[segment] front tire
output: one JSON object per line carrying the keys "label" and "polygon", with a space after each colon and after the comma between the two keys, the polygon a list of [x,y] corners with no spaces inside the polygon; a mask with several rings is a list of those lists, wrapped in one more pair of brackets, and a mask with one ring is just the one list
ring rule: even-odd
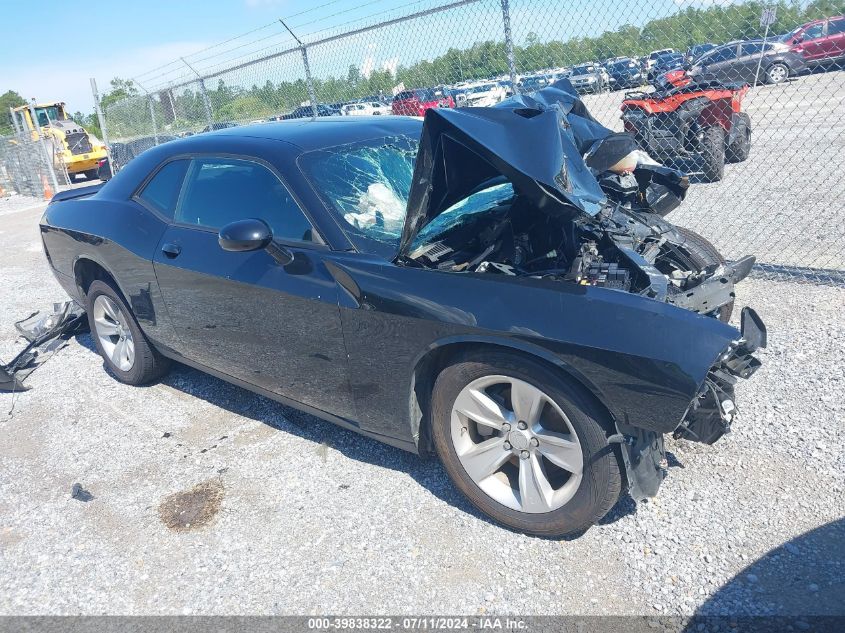
{"label": "front tire", "polygon": [[726,161],[730,163],[737,163],[745,161],[749,157],[751,145],[751,126],[750,117],[745,113],[740,113],[739,117],[741,128],[732,143],[726,148]]}
{"label": "front tire", "polygon": [[[681,245],[687,254],[694,269],[700,271],[712,265],[724,265],[727,261],[710,241],[690,229],[676,225],[675,230],[685,239]],[[718,314],[714,314],[721,322],[728,323],[732,314],[734,303],[732,299],[729,303],[719,308]]]}
{"label": "front tire", "polygon": [[777,62],[766,68],[766,79],[767,83],[775,85],[785,82],[790,77],[790,68],[785,64]]}
{"label": "front tire", "polygon": [[701,142],[702,167],[703,179],[707,182],[715,182],[721,180],[724,174],[725,160],[725,134],[724,129],[720,126],[716,125],[705,128]]}
{"label": "front tire", "polygon": [[154,349],[141,330],[131,311],[123,299],[121,294],[113,285],[102,280],[96,280],[91,283],[86,296],[86,306],[90,329],[97,349],[110,373],[121,382],[133,385],[144,385],[158,379],[168,371],[170,364],[169,360]]}
{"label": "front tire", "polygon": [[619,498],[622,480],[618,461],[613,449],[607,442],[607,420],[586,395],[557,372],[537,361],[508,352],[480,350],[463,356],[440,373],[435,382],[432,401],[432,432],[435,448],[451,480],[476,508],[494,520],[510,528],[536,535],[556,537],[580,533],[594,524],[610,510]]}

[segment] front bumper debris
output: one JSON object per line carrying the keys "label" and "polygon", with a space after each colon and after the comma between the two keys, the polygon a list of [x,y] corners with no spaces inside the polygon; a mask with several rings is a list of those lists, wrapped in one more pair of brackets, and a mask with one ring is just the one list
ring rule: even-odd
{"label": "front bumper debris", "polygon": [[88,325],[85,311],[74,302],[54,303],[53,313],[42,315],[37,312],[22,320],[15,323],[16,330],[29,342],[24,349],[8,364],[0,364],[0,392],[16,392],[28,390],[22,382],[54,353],[66,345],[68,339],[76,334],[87,331]]}
{"label": "front bumper debris", "polygon": [[742,310],[741,321],[741,338],[731,343],[712,366],[696,397],[692,401],[681,424],[674,432],[674,437],[712,444],[729,431],[738,411],[734,401],[734,387],[738,378],[748,379],[762,364],[753,354],[757,349],[766,347],[767,337],[765,326],[755,311],[747,307]]}

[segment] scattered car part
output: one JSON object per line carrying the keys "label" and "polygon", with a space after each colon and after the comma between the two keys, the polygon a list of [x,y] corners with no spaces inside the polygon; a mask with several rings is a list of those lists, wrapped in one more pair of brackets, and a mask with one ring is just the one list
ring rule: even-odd
{"label": "scattered car part", "polygon": [[9,392],[17,392],[29,390],[23,383],[28,376],[60,349],[65,346],[69,338],[86,330],[85,313],[74,301],[54,304],[53,313],[42,315],[37,312],[14,324],[20,335],[28,341],[24,349],[8,363],[0,366],[0,391]]}

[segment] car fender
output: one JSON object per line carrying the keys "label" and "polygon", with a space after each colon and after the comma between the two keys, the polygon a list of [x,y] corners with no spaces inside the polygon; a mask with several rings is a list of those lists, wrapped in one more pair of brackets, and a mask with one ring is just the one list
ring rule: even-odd
{"label": "car fender", "polygon": [[470,345],[480,345],[499,348],[516,352],[538,359],[556,368],[589,392],[595,397],[611,418],[614,417],[604,405],[605,397],[601,389],[582,372],[573,366],[543,347],[523,340],[493,335],[475,334],[447,336],[432,342],[413,359],[410,371],[410,391],[414,389],[415,377],[419,373],[419,369],[432,354],[450,347]]}

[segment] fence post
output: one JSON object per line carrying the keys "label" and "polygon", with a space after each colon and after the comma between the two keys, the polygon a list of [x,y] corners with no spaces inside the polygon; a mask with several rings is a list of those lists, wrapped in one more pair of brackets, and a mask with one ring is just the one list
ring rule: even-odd
{"label": "fence post", "polygon": [[154,100],[152,96],[148,92],[147,96],[149,105],[150,112],[153,131],[154,141],[157,146],[158,142],[157,128],[155,116]]}
{"label": "fence post", "polygon": [[15,130],[16,136],[22,136],[22,131],[17,118],[14,108],[13,109],[10,105],[9,110],[11,119]]}
{"label": "fence post", "polygon": [[58,191],[58,183],[53,166],[53,157],[51,156],[43,137],[40,132],[40,126],[36,114],[34,104],[30,102],[29,107],[30,115],[32,119],[33,130],[42,149],[46,162],[47,170],[53,187],[53,191],[57,193]]}
{"label": "fence post", "polygon": [[508,65],[511,82],[514,93],[518,95],[517,76],[514,51],[509,10],[509,0],[501,0],[501,4],[503,17],[503,22],[507,61]]}
{"label": "fence post", "polygon": [[316,92],[314,87],[313,80],[311,75],[308,57],[306,47],[302,45],[301,50],[306,80],[307,88],[312,107],[312,113],[314,117],[318,117],[318,112]]}
{"label": "fence post", "polygon": [[308,56],[306,47],[281,18],[279,21],[296,41],[299,45],[302,57],[308,94],[312,109],[312,114],[315,119],[318,115],[317,99],[316,93],[311,74]]}
{"label": "fence post", "polygon": [[180,57],[181,61],[197,76],[203,101],[206,118],[209,126],[211,128],[213,122],[212,117],[212,110],[203,77],[186,61],[184,57]]}
{"label": "fence post", "polygon": [[158,145],[157,125],[156,124],[154,105],[154,101],[152,96],[148,90],[136,80],[133,80],[133,82],[140,86],[147,96],[150,113],[154,139],[155,145]]}
{"label": "fence post", "polygon": [[98,92],[96,81],[94,78],[90,78],[90,82],[93,96],[94,98],[95,110],[103,137],[102,140],[106,147],[109,169],[111,176],[114,177],[114,167],[111,155],[111,151],[105,119],[100,104],[100,98]]}

